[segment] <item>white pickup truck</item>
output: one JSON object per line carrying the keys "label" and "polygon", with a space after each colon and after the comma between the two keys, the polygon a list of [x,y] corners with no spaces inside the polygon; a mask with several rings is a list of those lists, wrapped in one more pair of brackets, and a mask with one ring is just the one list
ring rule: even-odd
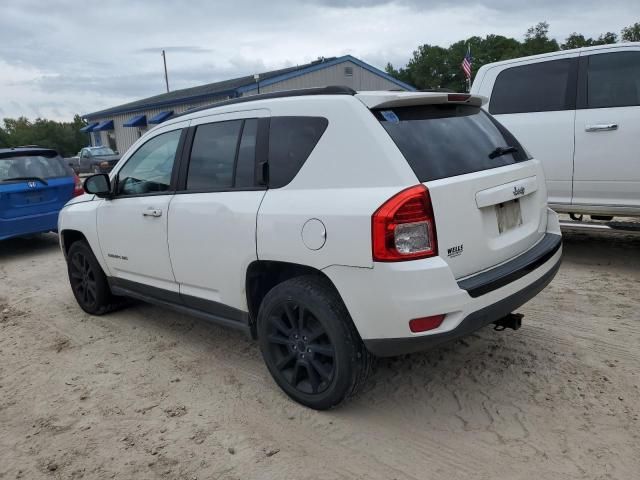
{"label": "white pickup truck", "polygon": [[613,216],[640,216],[640,43],[623,43],[556,52],[488,64],[479,69],[470,93],[487,97],[489,101],[484,107],[509,129],[534,156],[542,161],[546,176],[550,206],[559,212],[581,215],[590,214],[593,219],[609,220]]}

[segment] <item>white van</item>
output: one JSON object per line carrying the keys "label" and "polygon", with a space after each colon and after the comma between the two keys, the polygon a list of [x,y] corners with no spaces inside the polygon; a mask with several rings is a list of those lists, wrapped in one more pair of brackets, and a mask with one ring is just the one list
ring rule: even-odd
{"label": "white van", "polygon": [[531,154],[542,161],[546,176],[550,206],[559,212],[585,214],[604,219],[615,215],[640,216],[640,43],[625,43],[562,51],[499,62],[486,65],[479,69],[470,93],[489,97],[489,102],[484,107],[512,132]]}

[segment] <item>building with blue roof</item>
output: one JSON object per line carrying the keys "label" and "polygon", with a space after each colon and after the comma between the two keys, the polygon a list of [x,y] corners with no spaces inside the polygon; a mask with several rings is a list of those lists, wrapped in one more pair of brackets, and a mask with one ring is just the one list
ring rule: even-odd
{"label": "building with blue roof", "polygon": [[341,85],[360,91],[385,90],[400,90],[413,91],[415,88],[392,77],[383,71],[368,64],[350,55],[340,57],[322,58],[307,64],[237,78],[169,92],[84,115],[83,118],[89,123],[81,130],[90,135],[92,146],[107,145],[113,149],[123,153],[151,127],[187,110],[242,96],[286,90]]}

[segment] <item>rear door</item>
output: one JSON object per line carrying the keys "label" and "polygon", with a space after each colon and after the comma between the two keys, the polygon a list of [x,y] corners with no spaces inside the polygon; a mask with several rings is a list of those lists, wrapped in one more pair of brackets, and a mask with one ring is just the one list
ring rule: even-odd
{"label": "rear door", "polygon": [[0,156],[0,237],[12,233],[27,233],[55,229],[57,225],[57,214],[73,194],[75,180],[74,173],[54,151],[35,151],[33,152],[19,152]]}
{"label": "rear door", "polygon": [[[577,68],[577,54],[571,54],[526,64],[511,66],[495,72],[490,71],[485,75],[495,78],[492,90],[486,93],[490,96],[488,111],[512,132],[516,137],[533,156],[542,162],[546,178],[549,200],[553,204],[570,204],[572,195],[573,160],[574,156],[574,126]],[[483,84],[491,81],[486,77]]]}
{"label": "rear door", "polygon": [[640,148],[640,46],[622,49],[607,49],[591,52],[580,59],[580,84],[575,126],[575,166],[573,203],[579,205],[622,206],[640,208],[640,163],[638,159]]}
{"label": "rear door", "polygon": [[478,107],[456,104],[441,104],[382,109],[373,112],[400,150],[420,181],[428,187],[435,215],[439,254],[450,266],[456,278],[464,277],[499,264],[526,251],[540,240],[546,230],[546,190],[540,162],[529,160],[520,144],[509,132]]}
{"label": "rear door", "polygon": [[229,319],[243,321],[246,310],[245,280],[248,265],[256,259],[256,220],[258,209],[266,191],[264,186],[259,185],[256,178],[256,165],[265,155],[267,110],[254,110],[220,115],[212,115],[192,120],[189,137],[178,182],[178,190],[170,205],[168,229],[168,237],[171,260],[183,302],[190,307]]}

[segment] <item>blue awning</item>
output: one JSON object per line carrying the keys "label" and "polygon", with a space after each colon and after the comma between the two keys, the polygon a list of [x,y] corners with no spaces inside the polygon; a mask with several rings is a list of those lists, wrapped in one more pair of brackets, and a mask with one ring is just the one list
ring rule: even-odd
{"label": "blue awning", "polygon": [[92,131],[99,131],[114,130],[114,124],[113,120],[105,120],[92,129]]}
{"label": "blue awning", "polygon": [[148,123],[153,124],[157,124],[161,123],[166,120],[173,115],[173,111],[163,111],[148,120]]}
{"label": "blue awning", "polygon": [[98,122],[93,122],[80,129],[80,132],[85,133],[91,132],[98,124]]}
{"label": "blue awning", "polygon": [[147,125],[146,115],[138,115],[133,117],[126,121],[123,125],[125,127],[143,127]]}

